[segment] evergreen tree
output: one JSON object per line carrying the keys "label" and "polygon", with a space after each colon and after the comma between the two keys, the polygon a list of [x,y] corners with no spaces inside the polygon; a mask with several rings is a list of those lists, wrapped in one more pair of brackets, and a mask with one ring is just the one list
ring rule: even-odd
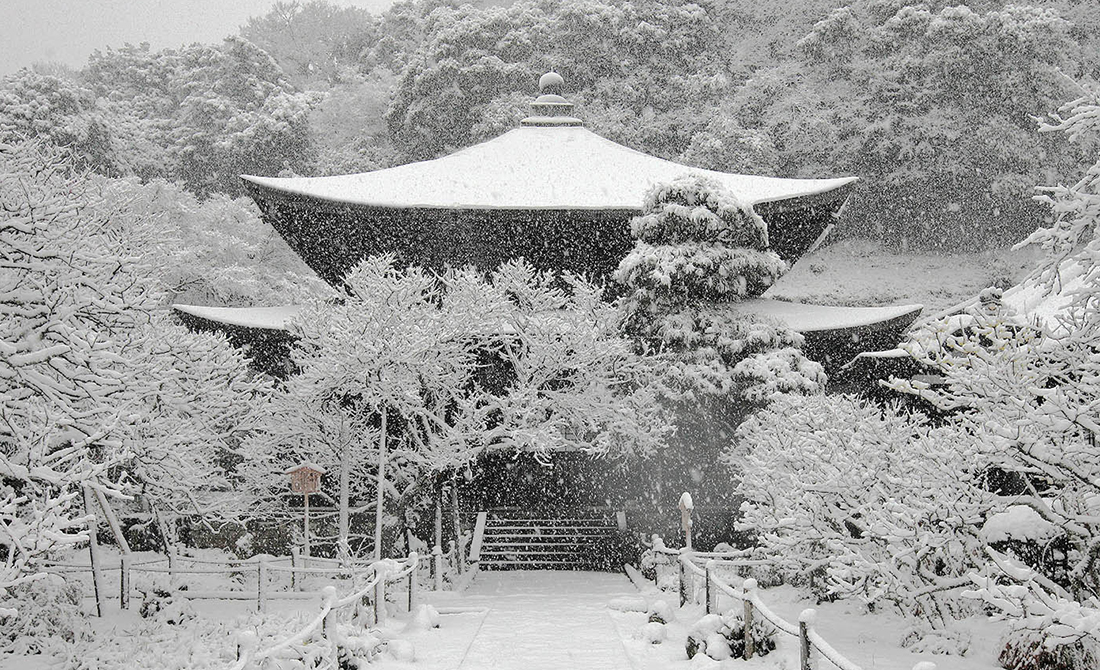
{"label": "evergreen tree", "polygon": [[786,271],[786,264],[768,246],[767,225],[754,211],[716,183],[697,177],[688,177],[654,188],[646,197],[643,214],[631,222],[635,246],[619,265],[614,278],[627,289],[622,304],[625,330],[646,349],[667,355],[670,361],[670,382],[689,397],[711,395],[764,404],[774,392],[820,392],[825,381],[822,366],[805,358],[798,350],[803,337],[785,326],[747,315],[737,310],[737,304],[766,290]]}
{"label": "evergreen tree", "polygon": [[[719,452],[733,439],[735,428],[749,411],[767,404],[778,392],[819,393],[826,381],[822,367],[801,354],[802,336],[783,325],[740,312],[737,304],[766,290],[786,269],[786,264],[768,246],[767,225],[753,210],[717,184],[701,177],[687,177],[653,188],[646,197],[643,214],[630,223],[636,245],[619,265],[614,277],[626,289],[620,306],[623,328],[642,350],[663,357],[667,401],[676,416],[677,431],[654,493],[657,500],[691,489],[702,504],[721,502],[727,506],[730,489],[726,474],[712,467]],[[673,487],[673,492],[660,490],[665,486]]]}

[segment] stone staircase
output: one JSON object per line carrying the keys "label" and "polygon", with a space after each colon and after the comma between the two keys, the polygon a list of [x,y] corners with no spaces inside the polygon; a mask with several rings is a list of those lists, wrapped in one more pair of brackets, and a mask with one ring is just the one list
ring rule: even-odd
{"label": "stone staircase", "polygon": [[530,569],[597,570],[621,570],[627,543],[615,514],[580,513],[557,517],[510,512],[504,513],[489,512],[486,516],[480,547],[480,568],[491,570]]}

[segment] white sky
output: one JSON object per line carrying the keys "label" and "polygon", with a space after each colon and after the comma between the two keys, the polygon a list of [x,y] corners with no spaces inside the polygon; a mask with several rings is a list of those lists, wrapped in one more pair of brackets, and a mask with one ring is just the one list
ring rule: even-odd
{"label": "white sky", "polygon": [[[93,50],[147,41],[155,48],[167,48],[195,42],[217,43],[224,37],[237,32],[249,17],[265,14],[275,0],[0,0],[0,77],[40,61],[57,61],[76,67],[82,67]],[[378,13],[393,4],[394,0],[327,0],[337,6],[357,5]]]}

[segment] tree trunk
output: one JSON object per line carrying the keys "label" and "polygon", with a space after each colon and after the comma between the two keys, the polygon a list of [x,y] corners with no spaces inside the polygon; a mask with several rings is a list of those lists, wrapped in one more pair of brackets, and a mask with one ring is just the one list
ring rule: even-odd
{"label": "tree trunk", "polygon": [[441,480],[437,478],[437,485],[435,499],[435,507],[434,532],[433,536],[434,546],[442,548],[443,542],[442,523],[442,503],[443,489]]}
{"label": "tree trunk", "polygon": [[452,481],[451,490],[451,499],[453,511],[453,516],[455,539],[455,559],[458,572],[465,573],[465,560],[464,547],[462,543],[460,513],[457,486],[457,479]]}
{"label": "tree trunk", "polygon": [[377,483],[377,492],[374,545],[374,560],[380,560],[382,547],[382,531],[386,456],[387,442],[387,412],[383,407],[381,418],[381,427],[379,441],[379,449]]}
{"label": "tree trunk", "polygon": [[340,475],[339,486],[339,535],[338,542],[340,559],[350,560],[349,527],[350,450],[344,415],[341,413],[340,419],[339,442]]}

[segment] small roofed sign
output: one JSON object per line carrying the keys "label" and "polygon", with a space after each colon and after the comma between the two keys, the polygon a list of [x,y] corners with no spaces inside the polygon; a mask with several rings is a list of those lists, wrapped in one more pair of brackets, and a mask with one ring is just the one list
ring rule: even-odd
{"label": "small roofed sign", "polygon": [[320,492],[320,478],[325,472],[324,468],[316,464],[309,462],[303,462],[288,469],[284,472],[291,476],[291,491],[295,493],[308,494]]}

